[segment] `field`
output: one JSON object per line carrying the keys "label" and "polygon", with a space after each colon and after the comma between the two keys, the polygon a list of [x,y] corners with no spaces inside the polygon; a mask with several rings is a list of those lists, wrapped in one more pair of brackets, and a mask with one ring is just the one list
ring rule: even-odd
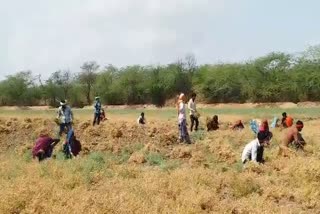
{"label": "field", "polygon": [[[59,143],[55,150],[55,157],[42,163],[32,160],[30,150],[40,130],[45,126],[55,135],[57,128],[53,121],[55,114],[55,110],[38,110],[10,108],[0,108],[0,213],[235,213],[318,213],[320,209],[320,145],[318,144],[320,119],[318,115],[320,108],[314,107],[291,108],[285,109],[277,107],[251,108],[246,107],[240,108],[226,107],[222,108],[207,107],[201,109],[201,130],[191,134],[192,145],[179,144],[177,140],[178,134],[175,110],[171,108],[157,109],[152,108],[140,109],[115,108],[107,109],[107,119],[99,126],[91,127],[92,109],[74,110],[75,118],[75,131],[83,146],[81,156],[71,160],[64,160]],[[278,145],[285,130],[273,129],[274,137],[270,147],[265,150],[266,165],[251,165],[244,169],[240,161],[240,157],[243,147],[255,137],[248,127],[248,120],[255,118],[271,120],[274,116],[280,117],[285,110],[296,119],[301,119],[306,123],[302,133],[307,142],[306,153],[296,152],[286,158],[278,156]],[[218,114],[221,122],[221,130],[209,133],[204,130],[205,118]],[[227,130],[228,124],[238,119],[245,121],[246,128],[243,132]],[[138,126],[135,121],[141,111],[145,111],[148,124],[144,127]]]}

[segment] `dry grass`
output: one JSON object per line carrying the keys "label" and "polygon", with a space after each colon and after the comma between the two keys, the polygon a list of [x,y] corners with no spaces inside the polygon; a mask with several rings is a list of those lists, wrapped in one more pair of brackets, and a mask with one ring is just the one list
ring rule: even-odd
{"label": "dry grass", "polygon": [[308,143],[306,154],[298,153],[289,158],[277,157],[278,144],[283,133],[279,130],[274,130],[274,139],[271,146],[265,150],[266,164],[262,166],[250,165],[244,170],[240,161],[240,155],[244,145],[254,137],[251,131],[235,132],[224,130],[208,133],[201,131],[191,136],[196,143],[191,145],[177,144],[177,128],[174,121],[162,120],[154,120],[143,129],[132,122],[124,121],[104,122],[100,127],[90,127],[91,121],[76,121],[75,126],[76,132],[84,148],[80,157],[72,160],[63,160],[60,150],[60,144],[55,150],[56,158],[39,164],[31,159],[30,150],[38,132],[45,126],[52,130],[56,128],[52,119],[43,119],[34,117],[17,119],[1,117],[0,136],[0,213],[254,213],[317,213],[320,209],[320,144],[317,145],[319,120],[307,121],[303,133]]}

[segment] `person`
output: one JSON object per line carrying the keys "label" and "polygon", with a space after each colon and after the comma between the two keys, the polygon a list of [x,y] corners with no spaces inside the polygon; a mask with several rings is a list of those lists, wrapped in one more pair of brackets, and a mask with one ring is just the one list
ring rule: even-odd
{"label": "person", "polygon": [[73,117],[73,113],[70,107],[71,106],[68,106],[65,100],[62,100],[60,103],[60,107],[58,108],[57,117],[58,122],[60,127],[59,134],[60,137],[65,130],[66,132],[67,133],[72,127]]}
{"label": "person", "polygon": [[71,159],[69,158],[75,157],[80,153],[81,149],[81,144],[79,140],[77,140],[73,129],[70,129],[68,132],[66,140],[63,146],[63,150],[66,159]]}
{"label": "person", "polygon": [[42,161],[47,158],[50,158],[52,154],[53,150],[55,146],[60,140],[61,139],[52,139],[52,138],[48,136],[48,134],[46,130],[42,130],[38,138],[35,143],[34,148],[33,146],[32,152],[33,158],[37,158],[39,162]]}
{"label": "person", "polygon": [[191,97],[188,103],[188,107],[189,111],[191,124],[190,129],[191,133],[193,131],[193,127],[195,126],[195,129],[194,130],[197,131],[198,129],[199,123],[199,119],[198,117],[199,115],[196,108],[196,104],[195,101],[196,97],[196,93],[192,93]]}
{"label": "person", "polygon": [[219,127],[218,116],[216,115],[214,115],[212,119],[208,118],[207,119],[207,131],[214,131],[219,129]]}
{"label": "person", "polygon": [[281,125],[282,127],[286,127],[286,123],[287,113],[285,112],[282,113]]}
{"label": "person", "polygon": [[146,121],[144,112],[142,112],[139,117],[137,121],[139,125],[140,124],[142,125],[146,124]]}
{"label": "person", "polygon": [[282,115],[281,126],[284,128],[288,128],[292,126],[293,124],[293,118],[289,116],[288,116],[286,112],[283,112]]}
{"label": "person", "polygon": [[107,120],[104,109],[102,107],[100,115],[100,121],[104,121]]}
{"label": "person", "polygon": [[95,126],[96,122],[98,126],[100,124],[100,120],[102,105],[101,107],[100,97],[96,96],[98,97],[95,97],[94,110],[94,115],[93,126]]}
{"label": "person", "polygon": [[241,120],[238,120],[238,122],[237,120],[235,124],[230,126],[231,129],[234,130],[240,130],[244,129],[244,126]]}
{"label": "person", "polygon": [[272,123],[271,124],[271,128],[274,128],[279,127],[279,123],[278,125],[279,119],[276,117],[274,117]]}
{"label": "person", "polygon": [[253,161],[257,163],[264,163],[263,152],[264,154],[264,147],[268,145],[270,140],[270,133],[268,132],[260,132],[257,134],[257,138],[246,145],[242,153],[241,159],[243,164],[247,163],[249,161]]}
{"label": "person", "polygon": [[179,134],[179,138],[180,142],[191,143],[190,140],[187,128],[186,120],[186,116],[185,99],[186,99],[184,94],[182,92],[179,97],[177,105],[178,115]]}
{"label": "person", "polygon": [[269,131],[269,127],[268,120],[264,119],[266,120],[263,120],[259,128],[259,132]]}
{"label": "person", "polygon": [[291,145],[298,149],[304,150],[304,145],[305,147],[306,143],[302,136],[300,132],[301,132],[304,126],[303,122],[299,120],[298,119],[295,126],[290,128],[285,134],[281,144],[280,146],[279,153],[280,155],[287,156],[287,152],[289,151],[289,146]]}

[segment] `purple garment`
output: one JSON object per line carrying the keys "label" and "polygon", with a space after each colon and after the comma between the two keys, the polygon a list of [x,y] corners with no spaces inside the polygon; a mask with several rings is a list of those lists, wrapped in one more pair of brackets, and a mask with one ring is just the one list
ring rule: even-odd
{"label": "purple garment", "polygon": [[39,137],[36,141],[35,145],[32,151],[33,157],[34,159],[41,150],[44,151],[46,157],[50,157],[52,153],[53,149],[52,145],[51,144],[55,141],[52,138],[48,137]]}

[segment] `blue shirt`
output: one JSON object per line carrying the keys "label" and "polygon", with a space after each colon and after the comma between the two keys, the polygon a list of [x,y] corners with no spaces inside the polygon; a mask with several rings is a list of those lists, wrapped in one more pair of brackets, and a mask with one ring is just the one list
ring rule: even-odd
{"label": "blue shirt", "polygon": [[95,111],[96,114],[101,113],[101,102],[100,101],[96,101],[94,105]]}
{"label": "blue shirt", "polygon": [[60,123],[71,123],[73,119],[73,114],[71,108],[68,106],[67,106],[63,109],[61,105],[58,110],[58,114],[57,117],[60,121]]}

